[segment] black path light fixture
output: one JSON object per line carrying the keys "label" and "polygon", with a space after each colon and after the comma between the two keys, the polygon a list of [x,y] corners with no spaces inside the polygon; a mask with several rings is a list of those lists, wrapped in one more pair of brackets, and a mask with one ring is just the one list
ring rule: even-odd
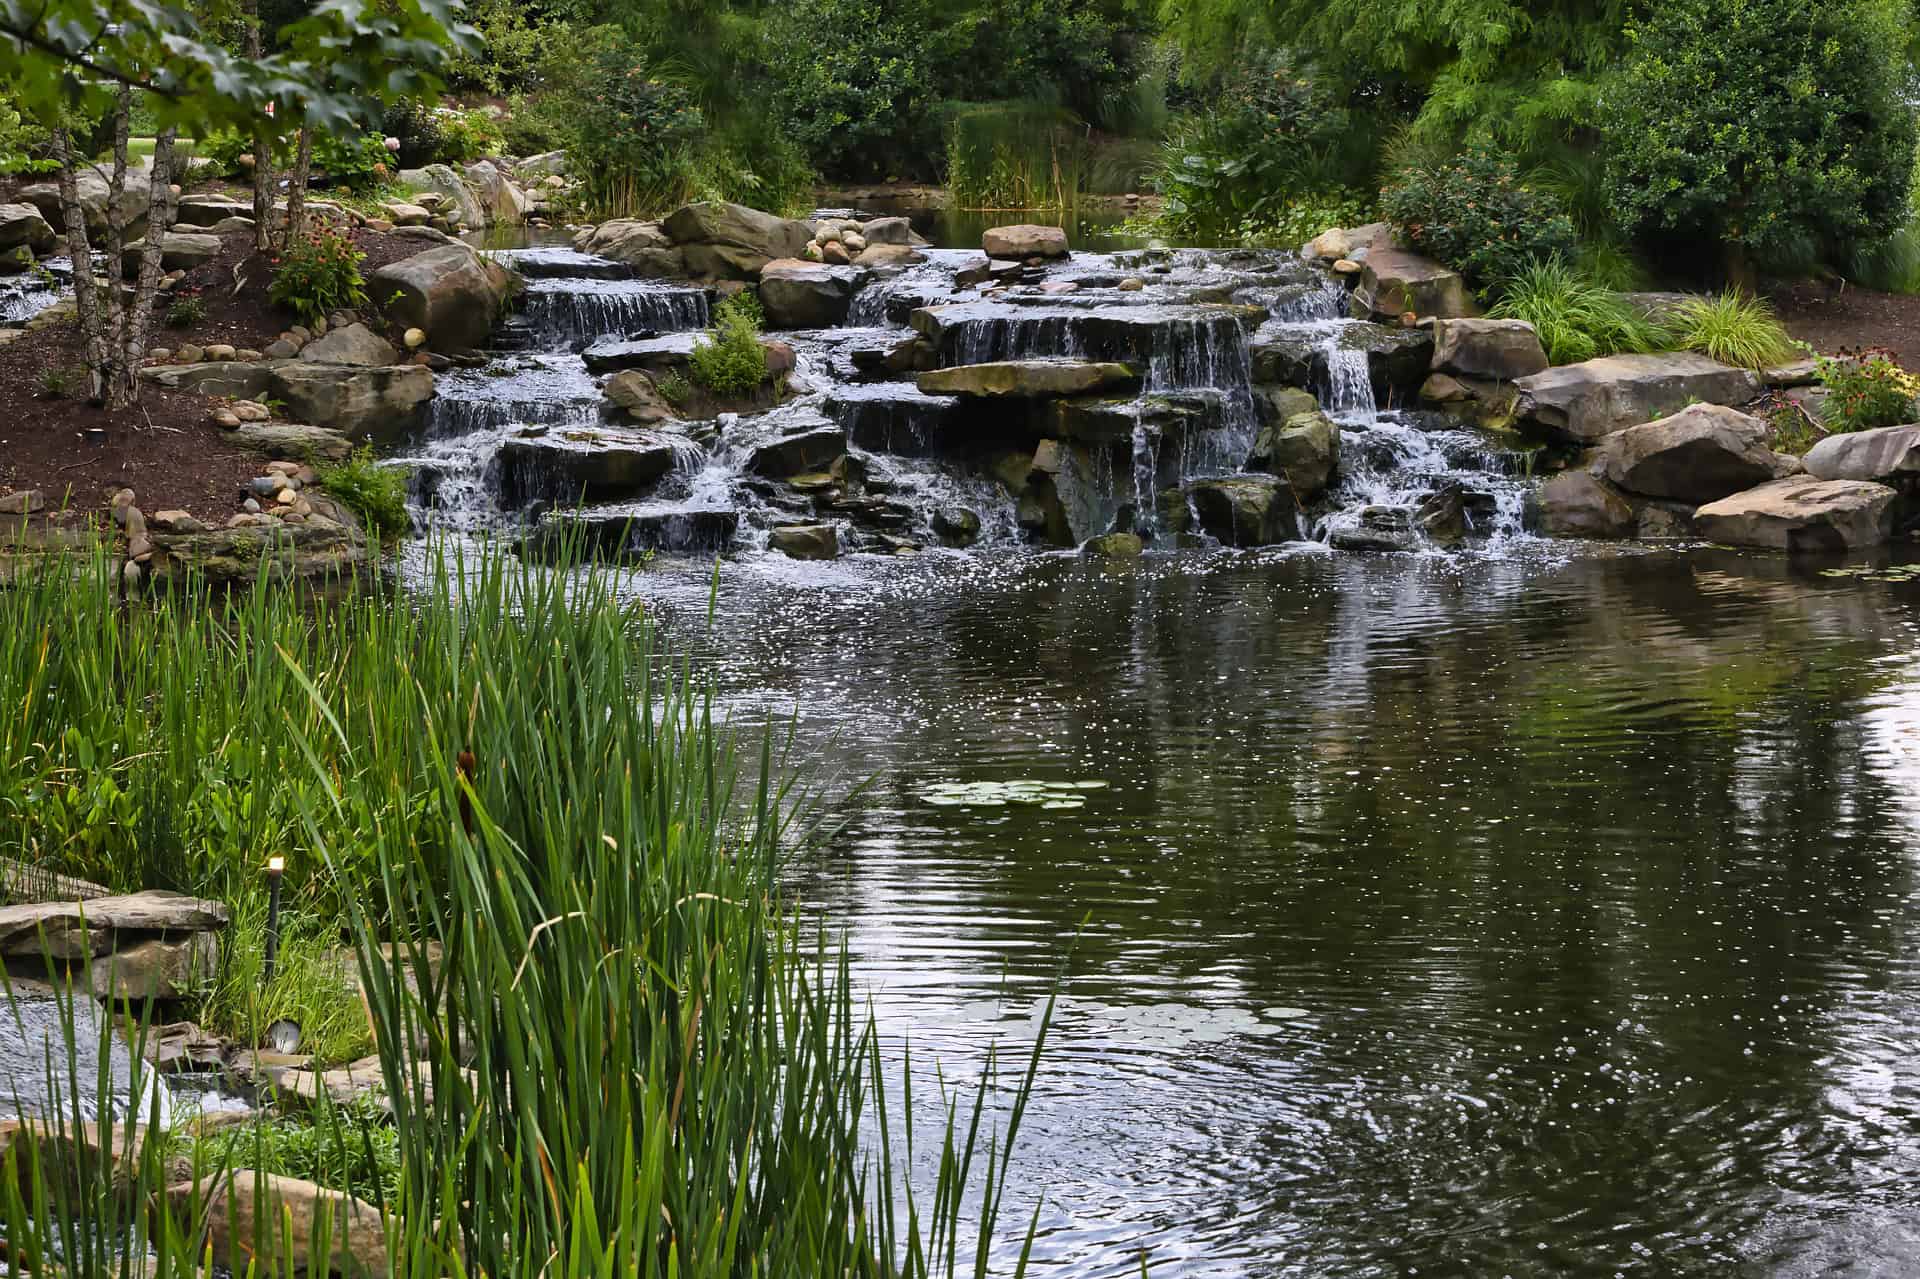
{"label": "black path light fixture", "polygon": [[264,969],[262,988],[270,987],[275,977],[279,944],[279,923],[281,888],[285,862],[284,856],[275,854],[268,859],[267,872],[269,891],[269,911],[266,936]]}

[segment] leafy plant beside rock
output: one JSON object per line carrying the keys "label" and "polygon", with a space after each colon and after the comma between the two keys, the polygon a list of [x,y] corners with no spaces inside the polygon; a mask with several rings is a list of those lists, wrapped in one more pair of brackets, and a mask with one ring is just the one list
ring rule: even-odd
{"label": "leafy plant beside rock", "polygon": [[319,482],[323,491],[360,515],[383,537],[405,533],[412,527],[407,508],[407,474],[402,468],[380,464],[370,446],[363,445],[344,462],[321,469]]}
{"label": "leafy plant beside rock", "polygon": [[1850,432],[1904,424],[1915,420],[1915,403],[1920,394],[1920,378],[1902,368],[1891,349],[1873,347],[1854,351],[1842,350],[1838,356],[1818,360],[1817,377],[1829,393],[1822,408],[1823,424],[1830,432]]}
{"label": "leafy plant beside rock", "polygon": [[360,265],[366,256],[356,248],[349,234],[337,232],[324,223],[316,223],[306,236],[295,239],[275,261],[277,268],[268,293],[273,303],[293,309],[304,322],[322,318],[333,311],[361,306],[367,302]]}
{"label": "leafy plant beside rock", "polygon": [[1730,290],[1719,294],[1690,298],[1678,308],[1676,315],[1678,346],[1704,354],[1723,363],[1761,370],[1791,360],[1798,349],[1767,302],[1737,290]]}
{"label": "leafy plant beside rock", "polygon": [[692,378],[714,395],[725,399],[750,395],[766,378],[766,355],[759,339],[762,318],[758,304],[749,294],[740,293],[720,304],[713,314],[714,324],[705,337],[693,347],[690,366]]}
{"label": "leafy plant beside rock", "polygon": [[1671,332],[1619,293],[1595,284],[1557,255],[1524,267],[1509,283],[1502,297],[1488,313],[1492,318],[1524,320],[1533,325],[1552,364],[1577,363],[1607,355],[1669,349],[1673,344]]}

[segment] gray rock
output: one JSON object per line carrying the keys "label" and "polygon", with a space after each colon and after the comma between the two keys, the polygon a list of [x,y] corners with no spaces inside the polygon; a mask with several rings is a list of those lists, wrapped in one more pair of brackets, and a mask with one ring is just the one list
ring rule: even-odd
{"label": "gray rock", "polygon": [[1220,542],[1237,548],[1281,543],[1298,535],[1296,503],[1282,480],[1269,476],[1237,476],[1199,481],[1187,487],[1188,497],[1201,528]]}
{"label": "gray rock", "polygon": [[1284,426],[1290,419],[1304,413],[1311,413],[1320,410],[1318,400],[1311,392],[1296,386],[1257,384],[1252,387],[1256,409],[1263,423],[1270,425]]}
{"label": "gray rock", "polygon": [[273,390],[294,418],[354,435],[400,433],[413,426],[420,408],[434,393],[434,373],[423,367],[408,365],[371,368],[290,360],[273,365]]}
{"label": "gray rock", "polygon": [[684,255],[661,229],[658,221],[612,220],[583,232],[575,238],[575,248],[628,265],[639,275],[648,278],[682,278],[689,274]]}
{"label": "gray rock", "polygon": [[8,492],[0,495],[0,516],[21,516],[38,512],[46,507],[46,497],[41,490],[34,489]]}
{"label": "gray rock", "polygon": [[813,417],[801,420],[754,447],[749,454],[746,469],[751,473],[772,478],[785,478],[829,469],[846,451],[846,437],[843,428],[823,418]]}
{"label": "gray rock", "polygon": [[[345,1279],[379,1279],[390,1272],[386,1219],[377,1208],[343,1192],[288,1177],[245,1169],[209,1175],[197,1183],[189,1180],[167,1187],[164,1202],[183,1226],[204,1230],[204,1244],[217,1264],[239,1272],[281,1273]],[[326,1239],[329,1256],[312,1256],[315,1239]],[[316,1235],[316,1224],[323,1216],[330,1225]]]}
{"label": "gray rock", "polygon": [[1321,412],[1316,410],[1296,415],[1280,425],[1263,427],[1248,466],[1284,476],[1298,501],[1309,501],[1330,486],[1337,477],[1342,435],[1339,426]]}
{"label": "gray rock", "polygon": [[1516,381],[1516,417],[1525,425],[1554,439],[1591,444],[1614,432],[1677,412],[1691,402],[1735,405],[1749,403],[1758,393],[1759,381],[1751,371],[1728,366],[1693,352],[1655,354],[1617,355],[1550,369]]}
{"label": "gray rock", "polygon": [[[110,184],[96,169],[87,166],[76,173],[77,193],[90,238],[97,242],[107,233]],[[145,227],[150,189],[144,171],[130,171],[115,211],[130,237],[136,235]],[[56,181],[23,186],[16,194],[17,200],[34,206],[51,226],[64,235],[66,224],[59,185]]]}
{"label": "gray rock", "polygon": [[860,224],[860,232],[869,247],[884,245],[901,246],[913,246],[913,237],[910,221],[901,215],[874,219]]}
{"label": "gray rock", "polygon": [[1478,378],[1512,380],[1542,372],[1550,365],[1534,326],[1525,321],[1462,318],[1437,320],[1431,370]]}
{"label": "gray rock", "polygon": [[978,514],[966,508],[950,507],[937,509],[931,519],[933,530],[942,542],[950,546],[967,547],[977,541],[981,531],[981,522]]}
{"label": "gray rock", "polygon": [[566,151],[556,150],[527,157],[517,162],[514,166],[515,176],[565,176],[569,171],[570,165]]}
{"label": "gray rock", "polygon": [[631,370],[618,373],[609,378],[602,391],[606,398],[635,422],[650,424],[673,419],[676,415],[674,408],[660,393],[652,379],[640,371]]}
{"label": "gray rock", "polygon": [[198,363],[150,367],[141,370],[142,379],[168,389],[191,391],[206,396],[236,399],[255,399],[270,394],[273,384],[273,364],[264,362],[233,362]]}
{"label": "gray rock", "polygon": [[156,890],[134,894],[77,901],[59,901],[0,907],[0,955],[31,958],[47,954],[62,962],[109,955],[119,937],[174,936],[225,929],[231,914],[221,903]]}
{"label": "gray rock", "polygon": [[829,266],[798,259],[770,260],[760,271],[759,296],[768,326],[774,329],[817,329],[837,326],[845,323],[859,277],[851,268]]}
{"label": "gray rock", "polygon": [[[167,271],[179,270],[190,271],[218,257],[223,247],[223,241],[216,235],[177,231],[169,231],[163,238],[161,244],[161,268]],[[147,248],[146,241],[140,240],[126,246],[124,262],[126,274],[130,277],[137,272]]]}
{"label": "gray rock", "polygon": [[672,470],[678,453],[670,438],[652,433],[603,429],[555,430],[537,438],[508,440],[499,451],[499,483],[506,503],[518,506],[540,499],[567,507],[583,500],[619,499],[638,495]]}
{"label": "gray rock", "polygon": [[808,560],[827,560],[837,558],[840,552],[837,526],[829,523],[779,526],[770,531],[769,547],[795,559]]}
{"label": "gray rock", "polygon": [[1890,537],[1896,490],[1877,483],[1848,480],[1822,480],[1809,475],[1773,481],[1698,508],[1693,518],[1700,535],[1720,543],[1801,553],[1839,552],[1883,545]]}
{"label": "gray rock", "polygon": [[1803,457],[1806,473],[1823,480],[1856,480],[1898,483],[1920,477],[1920,425],[1903,425],[1834,435],[1817,442]]}
{"label": "gray rock", "polygon": [[708,201],[687,205],[671,213],[660,226],[683,254],[690,272],[699,277],[722,279],[754,279],[769,260],[802,258],[813,233],[810,223],[786,219],[736,204]]}
{"label": "gray rock", "polygon": [[464,176],[467,186],[474,194],[483,210],[488,223],[506,226],[519,226],[525,222],[527,213],[527,197],[492,161],[481,160],[467,166]]}
{"label": "gray rock", "polygon": [[1024,260],[1033,258],[1056,259],[1069,257],[1068,237],[1061,227],[1028,224],[1018,224],[987,229],[983,234],[982,247],[989,259]]}
{"label": "gray rock", "polygon": [[1378,317],[1397,318],[1406,313],[1447,319],[1478,316],[1479,311],[1460,274],[1411,252],[1390,248],[1375,248],[1367,254],[1354,300]]}
{"label": "gray rock", "polygon": [[1089,539],[1081,547],[1081,555],[1091,558],[1110,560],[1127,560],[1140,558],[1144,553],[1144,543],[1138,535],[1128,532],[1113,532]]}
{"label": "gray rock", "polygon": [[0,249],[24,247],[33,252],[44,252],[51,246],[55,238],[53,227],[35,206],[25,203],[0,204]]}
{"label": "gray rock", "polygon": [[1137,389],[1141,378],[1125,364],[1059,359],[1031,359],[956,366],[919,374],[916,383],[921,393],[937,395],[967,395],[991,398],[1039,398],[1082,395],[1104,391]]}
{"label": "gray rock", "polygon": [[223,196],[207,194],[182,196],[176,207],[176,225],[213,228],[230,219],[244,219],[249,226],[253,225],[254,211],[251,202],[243,202]]}
{"label": "gray rock", "polygon": [[476,228],[486,226],[487,211],[477,196],[450,166],[443,164],[431,164],[421,169],[400,171],[400,183],[411,190],[431,192],[440,196],[444,202],[444,208],[452,213],[456,219]]}
{"label": "gray rock", "polygon": [[390,263],[371,274],[368,295],[388,301],[387,317],[401,328],[421,328],[439,352],[459,352],[483,345],[518,285],[517,277],[496,262],[462,244],[451,244]]}
{"label": "gray rock", "polygon": [[342,328],[334,329],[304,346],[298,356],[301,361],[371,367],[391,366],[398,362],[399,356],[393,345],[361,324],[356,323]]}
{"label": "gray rock", "polygon": [[1585,471],[1567,471],[1550,479],[1536,492],[1532,503],[1536,519],[1542,531],[1549,536],[1567,538],[1613,539],[1635,536],[1637,524],[1634,508],[1617,490]]}
{"label": "gray rock", "polygon": [[1336,549],[1363,552],[1401,552],[1414,550],[1420,545],[1421,537],[1416,529],[1415,512],[1405,507],[1370,505],[1359,512],[1357,525],[1335,530],[1329,537],[1329,544]]}
{"label": "gray rock", "polygon": [[[240,425],[228,438],[238,446],[271,459],[290,461],[342,461],[351,453],[352,445],[345,433],[324,427],[297,423],[275,422],[250,422]],[[277,483],[263,477],[251,482],[256,494],[271,499],[280,487]]]}
{"label": "gray rock", "polygon": [[1768,428],[1764,422],[1732,408],[1700,403],[1657,421],[1620,430],[1605,437],[1595,451],[1591,465],[1595,475],[1628,492],[1694,504],[1714,501],[1775,478],[1774,456],[1767,444]]}

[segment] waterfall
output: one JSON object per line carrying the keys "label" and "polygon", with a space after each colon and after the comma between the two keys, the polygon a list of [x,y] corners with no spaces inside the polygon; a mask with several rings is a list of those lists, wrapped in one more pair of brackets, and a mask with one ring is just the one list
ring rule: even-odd
{"label": "waterfall", "polygon": [[711,319],[704,289],[664,286],[642,281],[557,278],[531,280],[523,296],[523,314],[542,348],[552,349],[645,331],[682,332],[706,328]]}

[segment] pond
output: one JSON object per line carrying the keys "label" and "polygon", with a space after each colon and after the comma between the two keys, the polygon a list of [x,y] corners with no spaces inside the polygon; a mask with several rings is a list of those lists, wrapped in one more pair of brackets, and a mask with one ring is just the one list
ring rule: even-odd
{"label": "pond", "polygon": [[1254,554],[1172,553],[1105,568],[1070,556],[943,553],[812,566],[754,556],[725,565],[709,631],[710,564],[662,562],[632,579],[675,635],[715,669],[738,723],[798,715],[798,747],[837,830],[791,874],[795,893],[841,928],[888,1037],[967,1084],[990,1043],[1022,1050],[1037,1006],[1059,982],[1061,1000],[1018,1158],[1008,1218],[1022,1224],[1041,1194],[1037,1255],[1043,1274],[1234,1276],[1900,1274],[1920,1272],[1919,972],[1912,924],[1920,821],[1920,591],[1707,548],[1647,552],[1537,543],[1497,555],[1356,557],[1301,544]]}

